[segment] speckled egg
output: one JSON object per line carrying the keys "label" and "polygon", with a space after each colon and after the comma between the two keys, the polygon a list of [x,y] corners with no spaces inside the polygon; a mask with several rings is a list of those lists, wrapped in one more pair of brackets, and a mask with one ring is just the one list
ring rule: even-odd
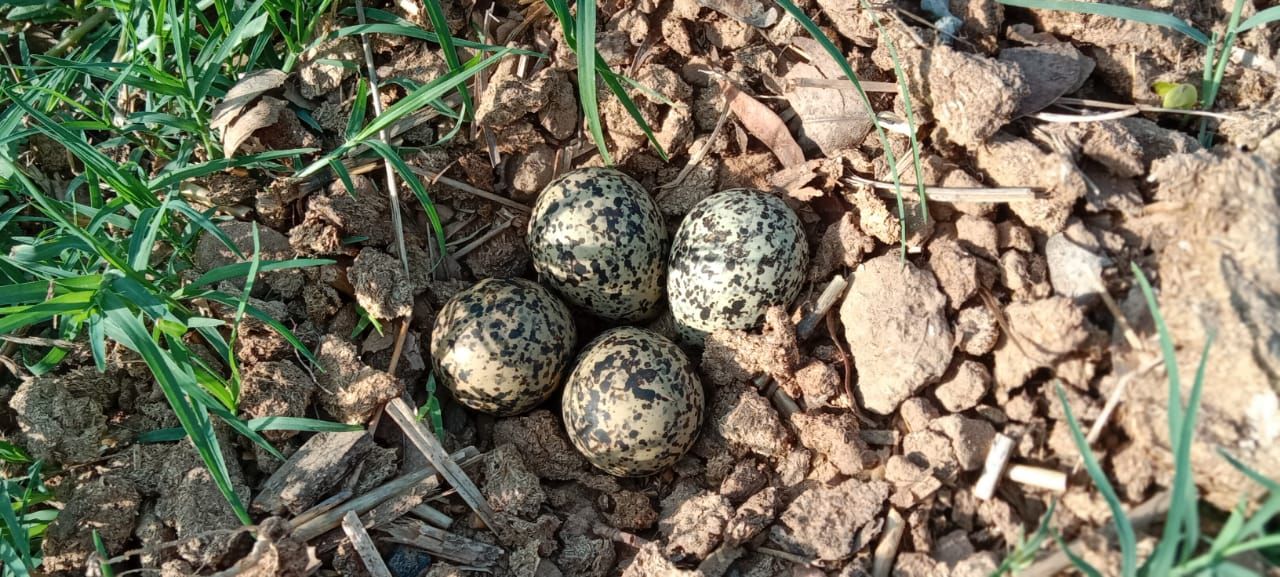
{"label": "speckled egg", "polygon": [[572,443],[597,468],[617,476],[643,476],[653,474],[673,464],[693,445],[698,433],[704,406],[704,390],[689,359],[676,344],[654,332],[632,327],[622,327],[606,331],[585,347],[567,381],[562,402],[563,419]]}
{"label": "speckled egg", "polygon": [[436,316],[431,339],[431,353],[437,378],[451,391],[458,402],[472,409],[501,416],[509,416],[529,410],[549,396],[558,385],[567,368],[576,340],[576,331],[568,307],[546,289],[528,279],[484,279],[449,299]]}
{"label": "speckled egg", "polygon": [[567,173],[549,185],[539,196],[529,222],[528,241],[534,267],[543,282],[557,291],[569,302],[605,319],[621,322],[631,322],[651,316],[662,297],[666,250],[666,231],[657,205],[647,192],[632,178],[616,170],[605,168],[586,168]]}
{"label": "speckled egg", "polygon": [[800,291],[807,267],[808,249],[800,219],[781,199],[753,189],[730,189],[701,200],[684,218],[673,239],[667,285],[671,311],[681,340],[700,347],[709,333],[722,329],[751,329],[761,324],[767,307],[790,304]]}

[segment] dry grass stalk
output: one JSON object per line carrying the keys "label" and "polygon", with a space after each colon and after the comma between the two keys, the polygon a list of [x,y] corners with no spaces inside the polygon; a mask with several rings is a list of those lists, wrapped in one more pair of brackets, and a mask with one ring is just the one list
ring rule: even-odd
{"label": "dry grass stalk", "polygon": [[391,573],[381,558],[373,541],[361,524],[358,516],[352,511],[347,511],[342,520],[343,530],[350,539],[357,553],[360,557],[369,573],[374,577],[391,577]]}
{"label": "dry grass stalk", "polygon": [[503,525],[499,523],[496,515],[476,486],[444,449],[437,438],[421,423],[415,417],[414,412],[403,399],[397,398],[387,404],[385,411],[400,427],[410,441],[427,459],[450,485],[455,488],[460,496],[501,539],[505,533]]}

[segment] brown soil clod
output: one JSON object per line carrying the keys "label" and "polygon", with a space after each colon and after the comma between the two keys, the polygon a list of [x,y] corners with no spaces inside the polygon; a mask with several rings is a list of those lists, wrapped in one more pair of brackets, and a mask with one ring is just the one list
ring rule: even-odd
{"label": "brown soil clod", "polygon": [[940,378],[950,362],[954,343],[951,326],[945,315],[945,298],[930,273],[900,261],[897,255],[885,255],[864,263],[854,276],[854,280],[841,308],[841,317],[858,374],[857,388],[861,405],[878,414],[890,414],[904,400],[920,389]]}

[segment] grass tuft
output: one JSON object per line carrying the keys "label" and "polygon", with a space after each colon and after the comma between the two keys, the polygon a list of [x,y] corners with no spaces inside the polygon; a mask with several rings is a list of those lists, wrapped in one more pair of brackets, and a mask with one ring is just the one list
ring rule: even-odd
{"label": "grass tuft", "polygon": [[[1251,575],[1229,559],[1242,553],[1280,546],[1280,534],[1268,534],[1268,524],[1280,511],[1280,484],[1260,475],[1228,454],[1222,453],[1228,462],[1270,493],[1251,517],[1246,515],[1246,502],[1242,499],[1215,536],[1202,540],[1198,510],[1199,504],[1191,463],[1191,450],[1212,337],[1206,339],[1186,405],[1182,404],[1182,386],[1173,344],[1149,281],[1135,264],[1132,270],[1151,311],[1159,338],[1169,385],[1168,422],[1175,466],[1170,505],[1159,540],[1151,554],[1139,566],[1134,529],[1111,484],[1090,447],[1073,413],[1061,384],[1055,381],[1054,385],[1057,396],[1063,407],[1073,440],[1081,454],[1087,472],[1109,507],[1121,551],[1121,576],[1126,577],[1183,577],[1193,575]],[[1085,575],[1101,575],[1100,571],[1073,553],[1055,531],[1055,538],[1074,566]]]}

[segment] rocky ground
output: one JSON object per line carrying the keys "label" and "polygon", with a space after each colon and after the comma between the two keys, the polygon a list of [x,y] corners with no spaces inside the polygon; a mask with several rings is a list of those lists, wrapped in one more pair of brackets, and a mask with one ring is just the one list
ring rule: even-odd
{"label": "rocky ground", "polygon": [[[1231,112],[1211,150],[1196,143],[1196,122],[1169,113],[1051,122],[1039,112],[1082,115],[1052,104],[1063,96],[1158,106],[1154,80],[1198,81],[1202,60],[1189,40],[1162,29],[1083,15],[1004,8],[992,0],[950,2],[963,24],[959,38],[946,42],[903,10],[880,13],[904,67],[921,140],[922,180],[933,188],[926,221],[910,190],[902,222],[888,181],[917,179],[909,160],[888,167],[870,118],[830,57],[776,6],[758,0],[602,2],[598,47],[605,62],[650,89],[632,94],[672,160],[661,161],[616,97],[600,92],[606,132],[617,163],[655,196],[672,229],[700,198],[743,185],[774,192],[802,215],[812,254],[808,288],[794,310],[772,310],[760,331],[715,333],[698,359],[708,394],[708,415],[695,449],[670,470],[645,479],[617,479],[593,471],[565,438],[556,397],[527,415],[497,420],[459,408],[441,389],[445,450],[479,449],[467,471],[508,532],[488,532],[458,496],[424,491],[399,504],[422,520],[431,506],[469,562],[421,554],[392,522],[370,532],[395,575],[464,575],[468,564],[523,577],[630,575],[864,575],[888,561],[895,576],[989,575],[1059,496],[1054,525],[1096,562],[1108,563],[1094,530],[1109,523],[1109,512],[1083,472],[1052,383],[1062,381],[1075,415],[1091,426],[1114,395],[1120,402],[1094,446],[1129,508],[1156,497],[1172,478],[1166,415],[1168,389],[1149,312],[1129,268],[1136,264],[1155,284],[1185,375],[1192,374],[1207,337],[1215,335],[1193,461],[1204,501],[1227,510],[1253,486],[1215,452],[1221,447],[1271,478],[1280,478],[1280,316],[1280,111],[1273,73],[1230,66],[1218,108]],[[411,275],[398,266],[381,166],[356,167],[353,192],[340,183],[270,181],[262,174],[219,174],[201,183],[212,203],[247,218],[223,225],[230,236],[251,252],[250,218],[260,223],[263,259],[332,256],[336,266],[268,273],[251,301],[292,327],[320,360],[313,367],[264,324],[248,319],[236,345],[244,376],[241,417],[304,416],[368,425],[367,433],[266,433],[285,455],[308,454],[307,467],[275,475],[283,463],[226,430],[223,446],[236,489],[262,522],[256,539],[242,531],[189,443],[135,443],[138,434],[179,424],[143,367],[119,349],[107,374],[96,373],[86,350],[82,367],[5,388],[4,432],[61,472],[50,480],[64,506],[44,540],[45,571],[82,575],[95,527],[111,553],[167,542],[121,563],[169,575],[210,574],[303,575],[312,560],[294,530],[298,515],[342,490],[356,498],[426,464],[381,406],[403,394],[425,401],[432,315],[449,296],[481,278],[531,275],[524,235],[529,205],[556,173],[602,162],[579,117],[574,60],[554,19],[540,4],[500,1],[485,12],[456,5],[450,25],[550,55],[508,58],[479,82],[477,116],[444,147],[425,148],[406,159],[422,173],[445,226],[449,257],[433,274],[429,226],[421,212],[406,204]],[[359,42],[348,37],[322,46],[283,87],[325,130],[317,133],[286,112],[246,131],[241,151],[341,142],[357,73],[331,60],[361,61]],[[864,82],[894,83],[893,62],[870,13],[842,0],[799,2],[844,49]],[[975,484],[997,435],[1013,438],[1012,462],[1068,474],[1063,493],[1002,480],[990,500],[975,497]],[[380,35],[373,46],[380,77],[430,81],[448,70],[436,46]],[[364,575],[365,565],[339,531],[311,536],[324,574]],[[1224,20],[1224,2],[1142,1],[1210,30]],[[400,135],[408,145],[428,145],[453,127],[435,117]],[[904,99],[891,84],[870,94],[876,109],[904,119]],[[1256,28],[1239,45],[1265,59],[1275,56],[1276,34]],[[195,256],[200,270],[232,261],[231,253],[209,237]],[[847,292],[823,314],[812,312],[825,288],[847,282]],[[905,131],[890,130],[889,142],[899,159],[911,157]],[[430,27],[411,2],[382,7]],[[582,344],[604,326],[588,319],[579,323]],[[358,307],[381,323],[382,333],[361,324]],[[381,96],[388,105],[405,93],[392,85]],[[994,187],[1017,189],[991,202]]]}

